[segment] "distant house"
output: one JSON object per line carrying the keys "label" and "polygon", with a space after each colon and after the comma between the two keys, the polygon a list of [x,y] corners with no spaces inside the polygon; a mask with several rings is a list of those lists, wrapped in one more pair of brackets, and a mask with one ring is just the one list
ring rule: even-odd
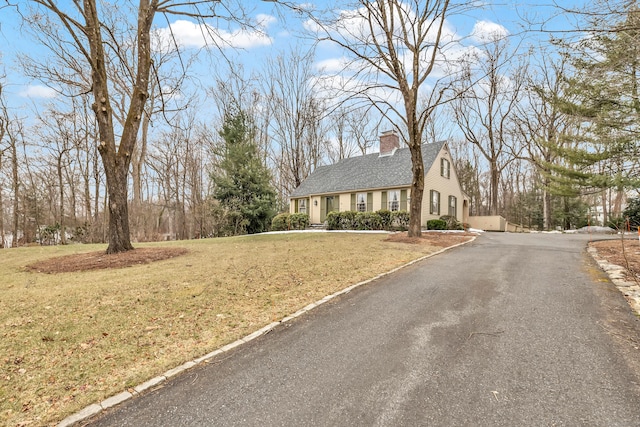
{"label": "distant house", "polygon": [[[319,224],[324,222],[328,213],[332,211],[357,211],[364,212],[385,209],[392,211],[408,210],[411,194],[412,166],[409,148],[400,148],[399,137],[395,132],[389,131],[380,136],[380,153],[343,159],[332,165],[318,167],[290,196],[290,213],[308,213],[312,224]],[[422,154],[425,167],[425,184],[423,196],[421,224],[425,227],[428,220],[439,218],[444,215],[452,215],[462,222],[466,222],[468,217],[468,201],[461,189],[446,142],[422,144]]]}

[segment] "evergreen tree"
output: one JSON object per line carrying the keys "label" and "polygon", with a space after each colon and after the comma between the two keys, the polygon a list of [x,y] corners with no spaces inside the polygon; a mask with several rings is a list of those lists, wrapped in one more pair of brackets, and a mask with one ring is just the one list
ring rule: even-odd
{"label": "evergreen tree", "polygon": [[246,114],[242,111],[236,114],[227,116],[219,134],[224,140],[219,154],[221,158],[218,170],[212,174],[212,180],[214,184],[214,197],[226,211],[227,226],[231,234],[251,234],[266,231],[275,213],[276,194],[271,184],[271,177],[269,169],[262,163],[251,122]]}
{"label": "evergreen tree", "polygon": [[640,227],[640,198],[633,198],[628,200],[628,204],[626,208],[623,213],[624,220],[628,219],[630,226],[635,228]]}
{"label": "evergreen tree", "polygon": [[555,101],[563,113],[580,123],[578,131],[560,140],[554,148],[558,159],[548,167],[551,172],[550,190],[554,194],[573,199],[581,194],[596,193],[606,189],[614,189],[617,193],[615,204],[619,210],[625,189],[638,187],[639,177],[637,159],[640,152],[640,99],[638,91],[640,77],[640,13],[634,4],[627,9],[624,19],[605,28],[594,26],[589,36],[584,38],[578,45],[570,44],[565,47],[575,69],[575,74],[567,79],[568,87],[563,98]]}

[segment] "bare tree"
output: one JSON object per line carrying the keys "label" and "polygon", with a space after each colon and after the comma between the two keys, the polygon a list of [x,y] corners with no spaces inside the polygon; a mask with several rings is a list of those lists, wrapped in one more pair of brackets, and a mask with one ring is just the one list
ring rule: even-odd
{"label": "bare tree", "polygon": [[[158,141],[149,153],[149,166],[153,171],[158,183],[158,198],[157,202],[160,206],[159,219],[166,212],[170,213],[168,233],[177,239],[187,239],[208,234],[204,228],[204,203],[203,194],[209,181],[205,178],[208,167],[207,160],[203,159],[205,152],[205,139],[200,125],[196,122],[195,111],[178,113],[174,118],[175,125],[166,132],[161,134]],[[149,238],[149,231],[145,226],[146,238]],[[162,220],[158,219],[155,224],[159,225]],[[158,226],[154,233],[160,233]]]}
{"label": "bare tree", "polygon": [[264,77],[265,85],[264,90],[270,118],[271,150],[273,159],[278,175],[279,199],[285,199],[321,163],[326,150],[326,140],[322,120],[325,113],[324,104],[317,92],[315,85],[317,78],[313,71],[314,51],[303,51],[297,49],[285,54],[281,54],[267,63]]}
{"label": "bare tree", "polygon": [[466,195],[470,197],[469,210],[470,215],[484,215],[483,204],[484,199],[482,189],[482,170],[479,152],[475,146],[469,144],[464,140],[454,138],[449,140],[448,145],[451,151],[457,176],[462,189]]}
{"label": "bare tree", "polygon": [[334,141],[328,140],[327,154],[329,159],[333,162],[359,154],[363,155],[369,153],[369,151],[376,143],[380,134],[380,118],[376,119],[368,107],[363,106],[359,107],[351,107],[343,105],[331,113],[328,117],[328,122],[333,124],[333,134],[336,136]]}
{"label": "bare tree", "polygon": [[[82,136],[75,127],[75,110],[68,113],[56,112],[49,110],[44,116],[40,117],[41,129],[39,136],[44,144],[43,149],[49,156],[52,161],[56,179],[55,184],[50,186],[58,189],[57,200],[57,216],[56,221],[59,226],[60,244],[67,244],[67,226],[73,224],[67,224],[66,216],[75,216],[75,208],[76,186],[75,179],[70,171],[73,161],[71,155],[76,145],[77,139]],[[71,206],[71,210],[67,207],[66,202],[67,198]]]}
{"label": "bare tree", "polygon": [[4,147],[3,143],[6,132],[7,121],[5,104],[3,100],[3,85],[0,80],[0,109],[1,107],[0,116],[0,248],[5,248],[4,210],[3,195],[4,184],[2,186],[2,163],[4,154],[8,149],[10,147]]}
{"label": "bare tree", "polygon": [[[98,149],[104,168],[107,183],[109,220],[108,253],[122,252],[133,249],[130,239],[128,201],[128,179],[132,156],[136,147],[139,133],[149,95],[152,66],[152,26],[157,15],[178,15],[185,16],[204,24],[204,19],[217,17],[238,18],[243,14],[242,4],[229,2],[214,2],[202,0],[180,1],[141,0],[137,7],[127,3],[115,4],[90,0],[80,2],[62,3],[51,0],[32,0],[28,3],[33,7],[26,19],[48,48],[66,63],[78,63],[87,79],[76,87],[88,87],[94,98],[93,109],[96,116],[99,133]],[[125,112],[123,125],[119,126],[115,117],[114,75],[110,69],[125,70],[132,74],[127,80],[128,95],[122,108]],[[53,73],[46,77],[55,84],[78,82],[77,76]],[[132,49],[136,58],[133,64],[127,64],[124,58]],[[127,44],[123,44],[112,34],[127,33]],[[117,28],[111,27],[108,21],[113,16],[117,16]],[[207,32],[211,27],[202,25],[203,32]]]}
{"label": "bare tree", "polygon": [[566,62],[564,57],[560,57],[557,61],[550,60],[551,55],[543,54],[538,66],[530,68],[527,78],[523,101],[517,108],[516,127],[521,139],[524,143],[526,159],[532,163],[541,175],[542,184],[543,228],[547,230],[551,228],[552,218],[551,194],[549,190],[551,183],[551,171],[550,166],[556,161],[558,149],[562,144],[568,124],[568,118],[562,112],[559,105],[559,101],[563,96],[566,83]]}
{"label": "bare tree", "polygon": [[379,109],[380,113],[398,127],[411,152],[413,178],[411,188],[409,236],[421,236],[421,216],[425,174],[421,148],[424,131],[427,121],[434,110],[445,98],[446,85],[434,85],[434,89],[425,97],[423,92],[430,77],[441,63],[444,45],[449,41],[445,36],[445,19],[454,9],[453,3],[448,0],[412,0],[408,1],[392,0],[361,0],[353,3],[353,8],[347,11],[343,8],[332,9],[327,18],[313,19],[321,40],[329,40],[339,45],[349,56],[342,71],[351,71],[353,79],[341,86],[348,92],[350,101],[360,100]]}
{"label": "bare tree", "polygon": [[[12,240],[11,247],[17,247],[19,238],[19,207],[20,187],[19,172],[18,145],[23,136],[23,121],[10,115],[9,110],[2,95],[2,86],[0,83],[0,137],[0,144],[4,139],[6,146],[2,149],[2,153],[7,152],[9,153],[11,173],[11,186],[13,199],[12,212]],[[5,239],[3,234],[2,239]]]}
{"label": "bare tree", "polygon": [[502,170],[517,157],[518,148],[513,144],[512,132],[515,109],[518,104],[524,80],[524,67],[511,65],[515,55],[510,49],[508,39],[496,33],[491,41],[482,47],[480,55],[468,63],[468,72],[460,90],[465,95],[460,97],[452,104],[455,117],[461,131],[468,142],[476,146],[488,164],[490,176],[489,197],[489,215],[499,215],[499,183]]}

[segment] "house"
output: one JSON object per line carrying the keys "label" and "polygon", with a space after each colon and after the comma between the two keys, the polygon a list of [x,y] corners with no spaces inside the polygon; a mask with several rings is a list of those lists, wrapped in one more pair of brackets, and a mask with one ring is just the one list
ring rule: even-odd
{"label": "house", "polygon": [[[332,211],[358,211],[362,212],[386,209],[391,211],[408,210],[411,194],[412,166],[409,148],[400,148],[399,136],[392,130],[381,134],[379,153],[343,159],[332,165],[318,167],[290,196],[290,213],[308,213],[311,224],[319,224],[324,222],[328,213]],[[422,144],[422,154],[425,167],[425,186],[423,195],[421,224],[425,227],[428,220],[437,219],[444,215],[452,215],[462,222],[467,222],[468,214],[468,201],[461,189],[446,141]]]}

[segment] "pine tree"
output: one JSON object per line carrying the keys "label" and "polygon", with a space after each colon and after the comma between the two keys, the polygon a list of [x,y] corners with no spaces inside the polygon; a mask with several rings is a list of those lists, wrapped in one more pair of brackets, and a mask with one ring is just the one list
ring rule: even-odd
{"label": "pine tree", "polygon": [[226,211],[227,225],[232,234],[251,234],[266,231],[275,213],[276,194],[271,184],[271,177],[269,169],[262,163],[250,120],[244,111],[233,115],[227,116],[219,133],[223,140],[223,144],[220,151],[221,160],[218,170],[212,174],[212,180],[214,184],[214,197]]}
{"label": "pine tree", "polygon": [[576,49],[575,44],[565,46],[575,69],[575,74],[567,80],[568,86],[564,98],[556,101],[561,111],[580,124],[577,133],[561,140],[554,148],[558,157],[556,162],[549,166],[551,173],[550,191],[554,194],[571,198],[582,194],[597,193],[610,188],[617,192],[615,206],[619,210],[625,189],[637,187],[640,182],[637,161],[640,150],[640,100],[638,89],[640,82],[640,13],[635,6],[628,6],[624,20],[604,28],[593,27],[589,38],[585,37]]}

